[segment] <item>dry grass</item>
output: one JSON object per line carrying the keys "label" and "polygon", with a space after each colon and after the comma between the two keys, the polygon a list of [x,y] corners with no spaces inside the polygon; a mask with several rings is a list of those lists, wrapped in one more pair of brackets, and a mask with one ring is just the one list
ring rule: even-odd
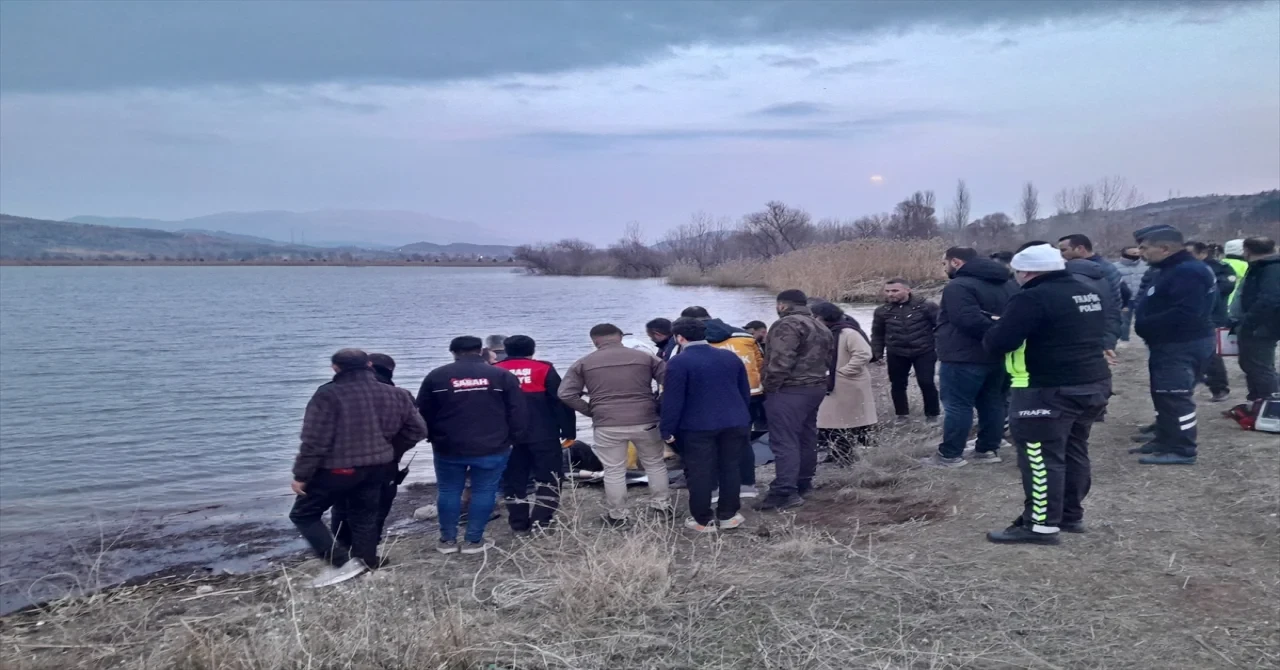
{"label": "dry grass", "polygon": [[811,296],[836,301],[879,301],[883,280],[900,277],[920,286],[942,281],[942,258],[946,247],[941,240],[903,241],[873,239],[838,243],[807,248],[775,258],[765,266],[763,276],[768,286],[776,290],[799,288]]}
{"label": "dry grass", "polygon": [[714,286],[726,288],[757,288],[768,287],[764,277],[766,263],[762,261],[738,260],[724,263],[710,268],[704,273],[700,272],[697,267],[686,264],[677,264],[669,267],[666,272],[666,280],[668,284],[679,286]]}
{"label": "dry grass", "polygon": [[1280,525],[1276,517],[1280,483],[1274,439],[1231,430],[1205,414],[1204,453],[1195,469],[1141,469],[1123,452],[1127,430],[1150,412],[1135,380],[1142,362],[1130,359],[1120,371],[1110,419],[1094,431],[1095,489],[1087,502],[1091,534],[1065,538],[1062,547],[1000,547],[983,542],[981,532],[1007,524],[1022,501],[1013,463],[942,472],[919,469],[914,458],[935,447],[937,434],[922,426],[886,430],[884,443],[847,468],[821,468],[816,491],[796,514],[765,515],[749,512],[747,528],[710,537],[688,533],[677,523],[650,518],[621,533],[598,527],[599,491],[572,488],[566,495],[562,532],[540,539],[503,538],[487,557],[438,556],[429,537],[400,539],[390,550],[392,569],[321,592],[301,588],[307,571],[289,570],[262,577],[207,581],[216,591],[196,598],[194,581],[123,589],[0,620],[0,664],[7,668],[93,668],[225,670],[428,668],[461,669],[682,668],[912,669],[917,668],[1259,668],[1280,666]]}

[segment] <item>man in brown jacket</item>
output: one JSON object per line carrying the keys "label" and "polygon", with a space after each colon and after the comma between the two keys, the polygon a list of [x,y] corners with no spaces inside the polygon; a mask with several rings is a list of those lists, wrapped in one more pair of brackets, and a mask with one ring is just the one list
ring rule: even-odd
{"label": "man in brown jacket", "polygon": [[565,374],[558,395],[565,405],[591,418],[593,423],[593,451],[604,466],[604,480],[608,512],[604,518],[606,524],[617,527],[626,524],[626,467],[628,443],[634,444],[640,461],[647,474],[651,508],[669,513],[668,476],[664,459],[664,444],[658,428],[658,406],[654,385],[655,380],[660,386],[665,376],[665,363],[648,353],[622,346],[623,331],[611,324],[600,324],[591,329],[590,336],[597,349],[572,365]]}
{"label": "man in brown jacket", "polygon": [[777,298],[777,310],[780,318],[768,331],[765,349],[764,392],[770,432],[770,444],[775,460],[775,478],[765,499],[756,506],[757,511],[780,510],[804,504],[803,496],[811,487],[817,460],[817,418],[819,409],[827,393],[827,378],[834,339],[830,330],[813,317],[807,305],[807,296],[801,291],[793,289],[780,293]]}
{"label": "man in brown jacket", "polygon": [[[301,436],[301,445],[294,464],[292,488],[297,497],[289,517],[317,554],[330,561],[333,567],[314,581],[313,586],[325,586],[349,579],[379,565],[376,553],[378,542],[377,520],[383,485],[393,477],[397,450],[406,450],[426,437],[427,429],[410,392],[380,382],[373,373],[367,353],[356,349],[343,349],[330,359],[335,375],[332,381],[320,387],[307,405]],[[336,503],[342,503],[351,532],[351,547],[338,546],[321,516]]]}

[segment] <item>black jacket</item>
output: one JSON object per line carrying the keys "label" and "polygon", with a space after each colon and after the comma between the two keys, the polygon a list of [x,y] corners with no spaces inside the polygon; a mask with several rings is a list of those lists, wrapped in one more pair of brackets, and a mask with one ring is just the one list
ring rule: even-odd
{"label": "black jacket", "polygon": [[428,438],[436,454],[457,457],[472,457],[493,455],[511,447],[520,436],[526,434],[527,412],[519,381],[506,370],[486,363],[478,356],[465,356],[456,362],[437,368],[426,376],[417,396],[417,405],[428,427]]}
{"label": "black jacket", "polygon": [[523,357],[509,357],[494,365],[512,373],[518,379],[526,405],[528,418],[526,432],[517,438],[517,442],[524,444],[555,442],[576,439],[576,425],[574,412],[557,397],[562,378],[551,363]]}
{"label": "black jacket", "polygon": [[1280,338],[1280,255],[1273,255],[1251,262],[1241,287],[1238,298],[1243,315],[1236,333],[1240,336],[1270,339]]}
{"label": "black jacket", "polygon": [[1213,336],[1212,311],[1217,298],[1217,282],[1211,270],[1187,251],[1181,250],[1162,261],[1151,266],[1159,270],[1154,282],[1138,304],[1134,314],[1134,331],[1150,345],[1192,341]]}
{"label": "black jacket", "polygon": [[1009,301],[1002,317],[985,335],[983,345],[993,356],[1013,353],[1025,344],[1024,358],[1030,387],[1037,388],[1083,385],[1108,379],[1111,373],[1102,350],[1107,327],[1102,295],[1066,271],[1045,273],[1031,280]]}
{"label": "black jacket", "polygon": [[1214,326],[1221,327],[1226,327],[1230,325],[1228,310],[1229,299],[1236,287],[1237,277],[1235,272],[1230,265],[1214,259],[1208,259],[1204,261],[1214,274],[1217,288],[1216,300],[1211,313],[1211,319]]}
{"label": "black jacket", "polygon": [[1084,259],[1077,259],[1066,262],[1066,271],[1096,292],[1101,296],[1106,327],[1103,344],[1105,350],[1114,351],[1123,329],[1122,308],[1112,290],[1112,286],[1106,276],[1103,268],[1097,263]]}
{"label": "black jacket", "polygon": [[1017,283],[1010,277],[1009,270],[995,261],[979,258],[963,265],[943,290],[935,333],[938,358],[941,362],[964,363],[999,363],[999,356],[992,355],[983,348],[983,337],[995,322],[991,317],[1001,315],[1008,300],[1017,290]]}
{"label": "black jacket", "polygon": [[935,338],[934,331],[937,326],[939,306],[934,303],[912,294],[906,303],[886,303],[876,308],[873,315],[871,342],[873,360],[880,360],[886,352],[894,356],[914,358],[935,351]]}

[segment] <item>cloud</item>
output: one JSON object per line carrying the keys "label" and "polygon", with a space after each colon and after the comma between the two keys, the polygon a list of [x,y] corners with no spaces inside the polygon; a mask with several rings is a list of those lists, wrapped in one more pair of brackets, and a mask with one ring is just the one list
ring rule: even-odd
{"label": "cloud", "polygon": [[816,67],[820,64],[816,58],[808,57],[787,57],[772,55],[761,56],[761,60],[774,67],[780,68],[801,69],[812,69]]}
{"label": "cloud", "polygon": [[[74,91],[148,87],[175,88],[217,85],[430,82],[556,72],[642,63],[671,55],[672,49],[697,45],[812,45],[814,41],[903,31],[921,25],[953,30],[1040,25],[1052,20],[1084,17],[1106,19],[1158,13],[1205,14],[1199,0],[1149,0],[1125,3],[1108,0],[1041,0],[1015,3],[968,0],[929,3],[847,0],[837,3],[799,3],[778,1],[689,3],[640,1],[541,3],[496,0],[482,3],[331,2],[305,3],[266,0],[250,3],[158,3],[148,0],[119,0],[111,2],[0,2],[0,91]],[[783,59],[779,67],[813,67],[806,58]],[[1253,0],[1227,0],[1220,11],[1258,4]]]}
{"label": "cloud", "polygon": [[567,150],[596,150],[614,148],[624,144],[654,142],[693,142],[732,139],[772,141],[790,141],[834,138],[842,132],[837,128],[797,127],[793,128],[757,128],[735,129],[710,128],[664,129],[641,131],[595,132],[565,131],[545,131],[520,134],[515,139]]}
{"label": "cloud", "polygon": [[534,84],[522,82],[507,82],[493,85],[494,90],[529,93],[540,92],[552,92],[565,90],[563,86],[551,84]]}
{"label": "cloud", "polygon": [[143,143],[158,146],[186,148],[204,148],[231,144],[230,138],[216,133],[190,132],[177,132],[151,129],[134,132],[134,137]]}
{"label": "cloud", "polygon": [[897,65],[902,62],[898,59],[876,59],[855,61],[838,66],[832,66],[819,69],[814,73],[823,76],[829,76],[847,74],[865,74],[874,72]]}
{"label": "cloud", "polygon": [[758,116],[783,117],[798,117],[819,115],[826,113],[827,108],[817,103],[802,101],[775,104],[759,109],[751,114]]}
{"label": "cloud", "polygon": [[992,51],[1000,51],[1010,49],[1019,46],[1019,42],[1011,38],[1005,38],[992,45]]}

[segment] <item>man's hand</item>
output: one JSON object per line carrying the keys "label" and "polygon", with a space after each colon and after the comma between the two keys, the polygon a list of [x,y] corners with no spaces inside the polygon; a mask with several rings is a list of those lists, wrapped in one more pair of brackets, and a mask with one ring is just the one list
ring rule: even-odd
{"label": "man's hand", "polygon": [[561,441],[561,447],[567,449],[573,447],[576,443],[576,439],[567,438]]}
{"label": "man's hand", "polygon": [[291,488],[294,494],[300,496],[306,496],[305,488],[307,483],[294,480],[291,484]]}
{"label": "man's hand", "polygon": [[668,437],[664,437],[664,442],[667,444],[673,444],[676,442],[676,438],[673,436],[666,436]]}
{"label": "man's hand", "polygon": [[873,358],[870,362],[871,364],[880,365],[884,365],[886,360],[882,357],[878,358]]}
{"label": "man's hand", "polygon": [[1104,355],[1106,358],[1108,365],[1115,367],[1114,366],[1118,365],[1118,357],[1116,351],[1112,350],[1104,350]]}

